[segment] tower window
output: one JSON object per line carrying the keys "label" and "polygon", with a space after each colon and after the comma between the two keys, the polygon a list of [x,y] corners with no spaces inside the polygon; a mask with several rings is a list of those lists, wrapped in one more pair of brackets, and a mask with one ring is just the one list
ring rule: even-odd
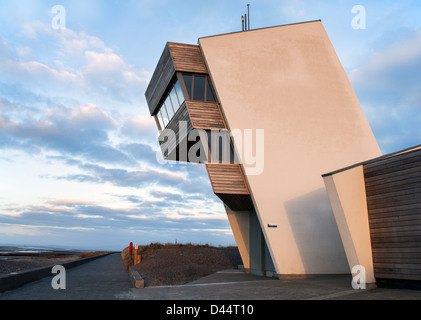
{"label": "tower window", "polygon": [[206,78],[203,76],[194,76],[193,99],[193,100],[204,101],[205,101],[205,88]]}
{"label": "tower window", "polygon": [[185,100],[184,95],[178,80],[170,85],[168,95],[163,98],[165,98],[157,114],[156,119],[158,125],[158,129],[161,130],[166,127],[171,120],[177,112]]}
{"label": "tower window", "polygon": [[187,99],[201,101],[216,102],[209,76],[199,75],[187,74],[183,73],[182,77],[186,88]]}

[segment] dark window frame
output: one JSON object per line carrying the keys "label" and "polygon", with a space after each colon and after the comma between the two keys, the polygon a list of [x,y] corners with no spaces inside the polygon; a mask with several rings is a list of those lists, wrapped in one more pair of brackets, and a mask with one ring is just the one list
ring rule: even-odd
{"label": "dark window frame", "polygon": [[[186,100],[200,101],[211,102],[217,102],[217,101],[214,88],[211,80],[209,75],[205,74],[200,74],[184,72],[178,72],[177,74],[177,78],[178,78]],[[205,78],[204,89],[204,100],[195,100],[194,94],[195,90],[195,77],[203,77]],[[187,87],[184,80],[184,75],[187,75],[192,77],[192,82],[190,90],[190,92],[188,92]],[[208,98],[209,92],[208,94],[209,89],[211,92],[211,96],[213,99],[211,100],[209,96]]]}
{"label": "dark window frame", "polygon": [[[173,78],[168,87],[164,95],[162,96],[160,106],[157,110],[155,115],[155,119],[157,123],[158,130],[161,131],[167,127],[168,125],[185,102],[186,98],[182,97],[184,100],[180,98],[176,84],[179,83],[181,90],[181,94],[185,96],[185,91],[183,87],[184,83],[181,82],[177,73]],[[173,102],[171,96],[171,92],[174,90],[177,101]],[[167,108],[170,107],[173,113],[170,119]],[[178,105],[177,111],[174,107],[174,103]],[[165,111],[166,120],[161,113],[164,113]],[[166,104],[167,100],[171,106],[167,106]],[[182,101],[180,104],[180,99]]]}

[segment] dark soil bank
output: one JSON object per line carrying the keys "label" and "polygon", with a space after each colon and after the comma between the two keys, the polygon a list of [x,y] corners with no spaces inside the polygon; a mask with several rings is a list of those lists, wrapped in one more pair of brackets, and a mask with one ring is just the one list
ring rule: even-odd
{"label": "dark soil bank", "polygon": [[236,269],[242,262],[238,249],[235,247],[214,247],[206,245],[156,244],[152,244],[147,246],[141,247],[139,251],[142,258],[141,263],[134,267],[141,275],[145,281],[145,286],[177,285],[184,284],[225,269]]}

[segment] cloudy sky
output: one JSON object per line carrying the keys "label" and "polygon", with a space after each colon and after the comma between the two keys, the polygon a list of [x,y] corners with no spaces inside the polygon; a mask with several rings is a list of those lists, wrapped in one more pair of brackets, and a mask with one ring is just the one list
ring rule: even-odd
{"label": "cloudy sky", "polygon": [[[251,28],[258,28],[311,20],[321,19],[355,90],[384,154],[421,143],[420,125],[421,121],[421,1],[399,1],[261,0],[257,1],[229,0],[200,1],[196,0],[53,0],[0,0],[0,244],[10,244],[120,250],[131,242],[143,244],[155,241],[206,243],[214,245],[235,244],[221,201],[214,196],[204,166],[177,164],[160,164],[157,158],[157,127],[149,115],[144,93],[158,60],[167,41],[196,43],[199,37],[241,30],[241,16],[246,10],[246,4],[251,3]],[[357,15],[362,12],[351,12],[355,4],[365,7],[365,29],[356,29]],[[65,8],[65,20],[58,20],[52,9],[57,4]]]}

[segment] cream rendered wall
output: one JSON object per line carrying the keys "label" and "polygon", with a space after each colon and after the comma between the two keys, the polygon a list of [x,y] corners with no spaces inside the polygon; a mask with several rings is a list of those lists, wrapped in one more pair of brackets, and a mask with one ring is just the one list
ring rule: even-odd
{"label": "cream rendered wall", "polygon": [[247,211],[234,211],[225,205],[225,208],[229,222],[239,250],[243,263],[245,269],[248,270],[250,269],[250,255],[249,257],[250,248],[249,237],[250,239],[249,229],[249,225],[250,213]]}
{"label": "cream rendered wall", "polygon": [[346,253],[350,270],[357,265],[362,265],[365,269],[365,276],[366,283],[375,283],[370,235],[364,175],[363,166],[362,165],[331,175],[324,177],[325,186],[329,196],[330,201]]}
{"label": "cream rendered wall", "polygon": [[[249,169],[254,166],[243,165],[257,214],[277,272],[282,275],[318,274],[350,272],[344,250],[321,175],[352,164],[381,155],[379,148],[355,94],[321,22],[310,22],[222,35],[198,39],[229,130],[264,129],[264,171],[257,175],[251,175]],[[237,149],[242,142],[238,139],[233,139]],[[277,225],[277,228],[268,228],[268,224]]]}

